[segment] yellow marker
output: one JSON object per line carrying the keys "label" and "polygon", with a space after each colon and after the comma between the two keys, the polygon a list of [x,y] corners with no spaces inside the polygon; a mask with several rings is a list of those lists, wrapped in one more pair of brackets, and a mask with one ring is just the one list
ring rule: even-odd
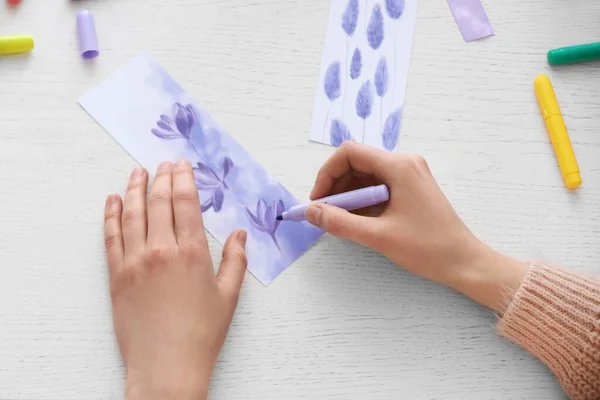
{"label": "yellow marker", "polygon": [[0,54],[12,54],[26,52],[32,50],[34,47],[34,41],[32,35],[13,35],[11,36],[0,36]]}
{"label": "yellow marker", "polygon": [[567,188],[572,189],[578,188],[582,183],[580,172],[571,143],[559,106],[555,93],[550,80],[547,76],[542,74],[536,77],[534,82],[535,90],[543,117],[551,140],[561,172],[563,178]]}

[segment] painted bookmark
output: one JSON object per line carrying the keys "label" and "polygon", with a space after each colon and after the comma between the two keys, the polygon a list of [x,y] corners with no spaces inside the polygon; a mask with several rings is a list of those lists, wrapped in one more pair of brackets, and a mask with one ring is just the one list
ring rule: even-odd
{"label": "painted bookmark", "polygon": [[141,53],[81,98],[78,103],[147,170],[154,171],[162,160],[174,161],[182,157],[193,163],[195,182],[201,202],[198,206],[202,213],[204,225],[219,242],[224,243],[232,231],[240,228],[247,231],[246,253],[249,271],[265,285],[270,283],[313,244],[324,233],[306,222],[283,223],[275,217],[300,202],[278,182],[228,133],[164,70],[145,54]]}
{"label": "painted bookmark", "polygon": [[491,25],[482,3],[481,0],[447,0],[456,22],[461,32],[465,42],[469,42],[494,35],[493,29]]}

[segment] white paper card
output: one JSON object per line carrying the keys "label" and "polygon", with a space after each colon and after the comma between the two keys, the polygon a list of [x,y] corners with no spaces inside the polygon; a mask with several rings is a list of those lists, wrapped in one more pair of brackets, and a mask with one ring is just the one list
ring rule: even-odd
{"label": "white paper card", "polygon": [[396,150],[398,146],[413,37],[417,11],[418,0],[332,0],[330,14],[309,139],[338,147],[344,140],[353,140],[391,151]]}

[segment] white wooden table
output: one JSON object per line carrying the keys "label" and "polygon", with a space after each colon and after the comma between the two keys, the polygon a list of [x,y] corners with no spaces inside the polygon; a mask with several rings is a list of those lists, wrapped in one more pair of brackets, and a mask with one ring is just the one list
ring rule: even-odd
{"label": "white wooden table", "polygon": [[[317,171],[333,148],[306,142],[329,5],[327,0],[282,1],[272,0],[109,0],[103,1],[25,0],[16,11],[0,8],[0,34],[29,33],[36,38],[36,49],[28,56],[0,57],[0,399],[120,399],[124,374],[113,334],[102,238],[102,216],[105,194],[122,190],[134,162],[76,103],[76,99],[144,48],[297,197],[305,200]],[[527,0],[485,1],[497,36],[477,43],[464,44],[445,2],[421,0],[400,147],[425,155],[451,201],[473,230],[489,243],[516,257],[539,258],[600,272],[600,63],[549,69],[544,54],[551,47],[600,40],[600,1]],[[563,399],[563,393],[548,370],[532,357],[494,334],[494,315],[451,291],[402,272],[378,254],[326,236],[266,290],[248,274],[238,310],[212,381],[211,399]],[[553,79],[583,174],[584,186],[574,195],[564,189],[534,96],[532,82],[537,73],[547,73]],[[101,52],[96,60],[85,64],[78,54],[75,32],[75,13],[84,6],[95,13]],[[217,263],[221,247],[212,239],[211,250]]]}

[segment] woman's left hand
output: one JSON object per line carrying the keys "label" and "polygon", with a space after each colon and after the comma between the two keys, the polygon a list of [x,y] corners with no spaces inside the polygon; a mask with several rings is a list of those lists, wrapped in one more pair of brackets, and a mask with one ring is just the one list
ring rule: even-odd
{"label": "woman's left hand", "polygon": [[247,264],[245,254],[246,231],[232,232],[224,247],[222,263],[216,276],[213,267],[204,230],[198,195],[190,163],[183,160],[174,164],[167,162],[159,166],[149,197],[146,211],[147,172],[139,168],[132,172],[124,201],[117,195],[109,196],[106,203],[105,220],[105,240],[109,269],[115,331],[126,370],[126,399],[153,399],[206,398],[209,378],[223,344],[236,307]]}

